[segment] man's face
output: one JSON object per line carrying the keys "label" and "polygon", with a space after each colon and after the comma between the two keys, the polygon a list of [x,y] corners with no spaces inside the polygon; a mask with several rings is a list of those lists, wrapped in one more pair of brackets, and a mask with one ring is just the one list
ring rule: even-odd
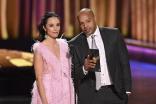
{"label": "man's face", "polygon": [[83,12],[78,15],[78,19],[80,26],[80,27],[85,34],[90,35],[94,33],[95,31],[97,26],[96,25],[96,19],[91,12]]}

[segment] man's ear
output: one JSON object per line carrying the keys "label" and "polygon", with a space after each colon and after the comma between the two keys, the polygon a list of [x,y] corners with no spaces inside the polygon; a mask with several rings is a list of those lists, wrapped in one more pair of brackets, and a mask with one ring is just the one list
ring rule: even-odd
{"label": "man's ear", "polygon": [[43,25],[43,28],[46,32],[46,29]]}

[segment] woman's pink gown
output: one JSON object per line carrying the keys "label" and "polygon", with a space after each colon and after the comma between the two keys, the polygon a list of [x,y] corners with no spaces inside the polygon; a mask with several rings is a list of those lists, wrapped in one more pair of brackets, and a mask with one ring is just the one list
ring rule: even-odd
{"label": "woman's pink gown", "polygon": [[[48,104],[74,104],[74,92],[73,83],[71,77],[71,61],[70,56],[68,50],[68,46],[64,39],[57,39],[58,44],[59,42],[60,54],[60,60],[43,44],[39,42],[34,44],[33,48],[34,52],[36,49],[38,53],[40,53],[43,59],[43,78],[42,80],[44,87]],[[42,104],[42,103],[38,90],[36,83],[36,80],[33,85],[32,94],[32,100],[31,104]]]}

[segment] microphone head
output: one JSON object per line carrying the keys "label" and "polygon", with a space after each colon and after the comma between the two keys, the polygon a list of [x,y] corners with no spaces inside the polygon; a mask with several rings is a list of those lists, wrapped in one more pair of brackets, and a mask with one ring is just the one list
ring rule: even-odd
{"label": "microphone head", "polygon": [[75,49],[74,45],[72,44],[69,45],[70,53],[72,56]]}
{"label": "microphone head", "polygon": [[70,44],[70,47],[74,47],[74,45],[72,44]]}
{"label": "microphone head", "polygon": [[72,44],[71,43],[69,47],[70,49],[71,50],[75,49],[74,45]]}

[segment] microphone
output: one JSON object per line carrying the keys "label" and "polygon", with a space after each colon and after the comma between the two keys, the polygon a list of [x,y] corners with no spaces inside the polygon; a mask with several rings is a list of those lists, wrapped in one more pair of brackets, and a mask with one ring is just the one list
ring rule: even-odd
{"label": "microphone", "polygon": [[73,44],[72,44],[69,46],[70,50],[71,51],[69,51],[71,56],[73,57],[75,48]]}

